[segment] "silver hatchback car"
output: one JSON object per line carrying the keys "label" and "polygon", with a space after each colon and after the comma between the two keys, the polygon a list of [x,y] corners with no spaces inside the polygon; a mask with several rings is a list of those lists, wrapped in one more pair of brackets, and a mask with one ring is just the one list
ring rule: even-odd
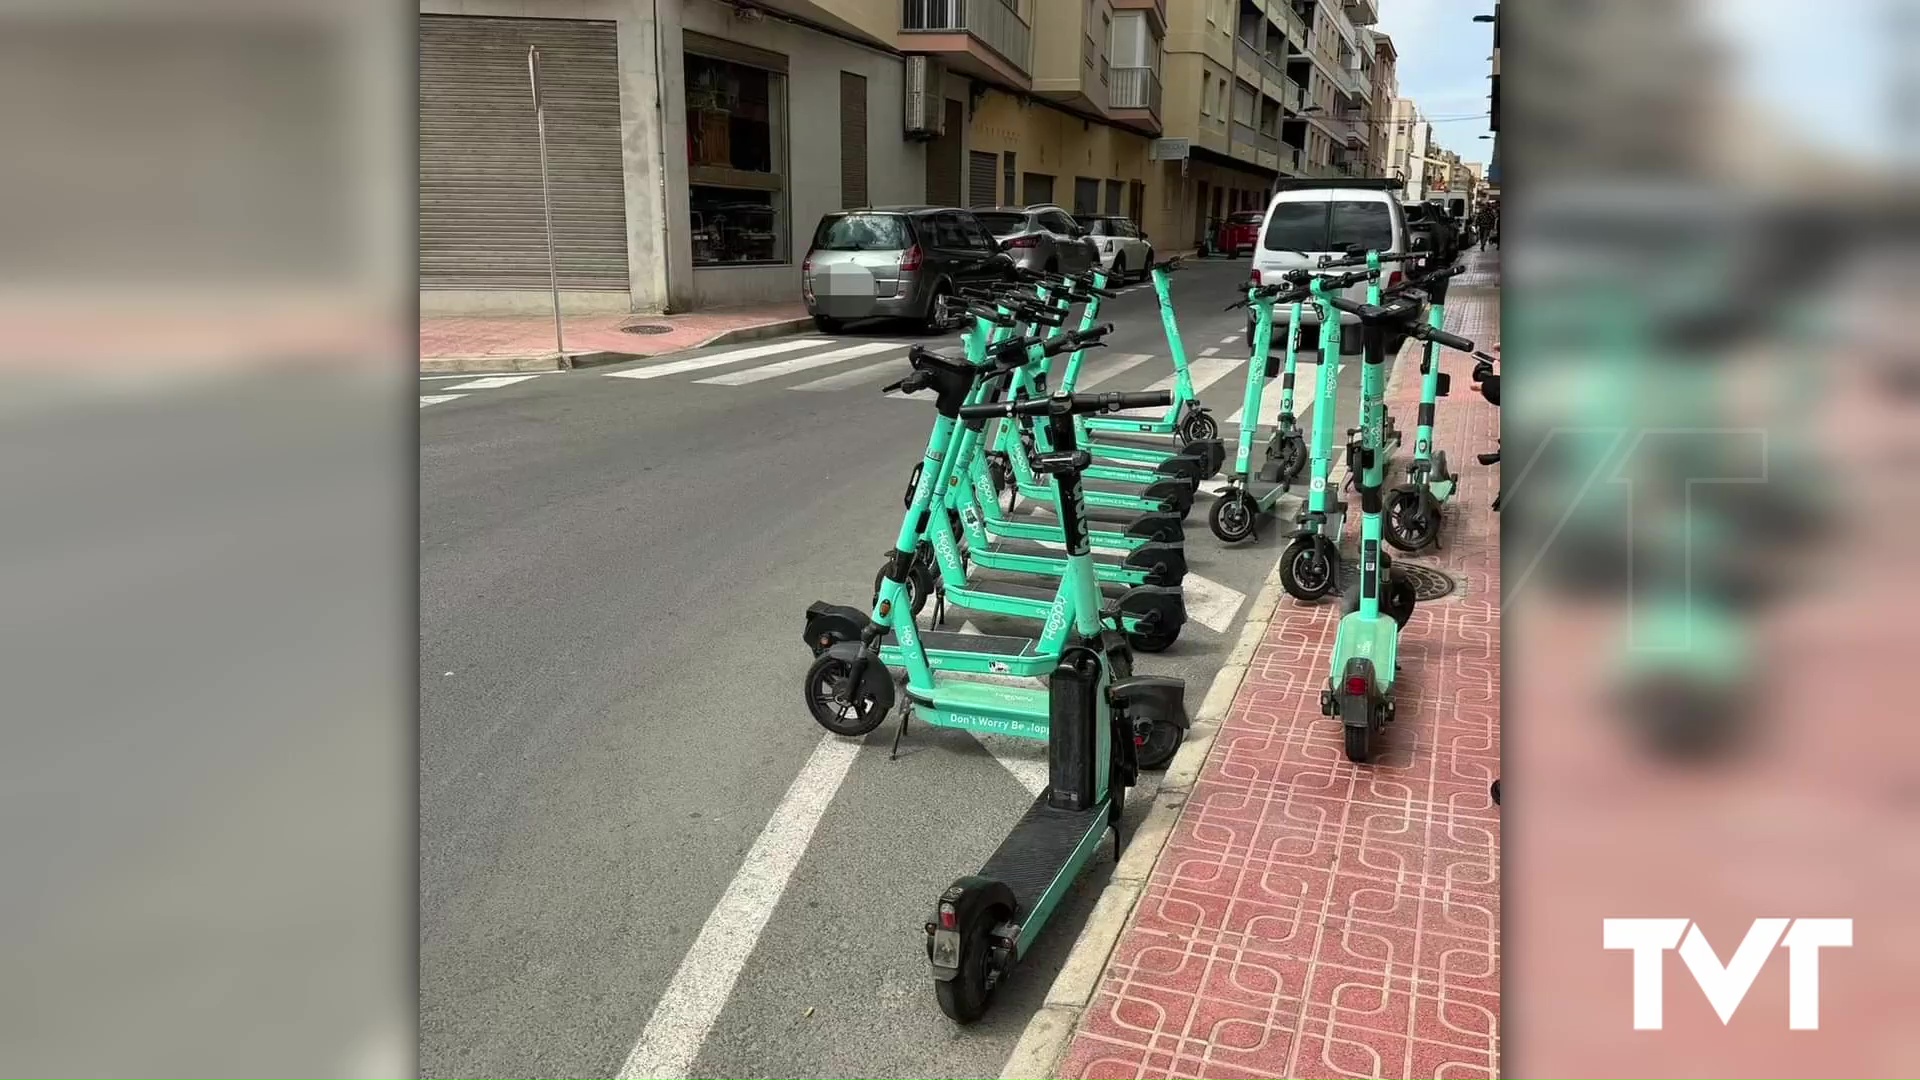
{"label": "silver hatchback car", "polygon": [[1086,229],[1061,207],[1050,205],[1027,206],[974,211],[977,217],[993,235],[1000,247],[1022,268],[1046,272],[1077,273],[1101,264],[1101,253]]}
{"label": "silver hatchback car", "polygon": [[808,311],[821,331],[834,332],[851,319],[905,317],[936,331],[946,328],[940,300],[964,286],[1002,280],[1012,271],[1012,263],[973,214],[963,209],[926,206],[895,206],[831,212],[821,219],[802,267],[802,294]]}

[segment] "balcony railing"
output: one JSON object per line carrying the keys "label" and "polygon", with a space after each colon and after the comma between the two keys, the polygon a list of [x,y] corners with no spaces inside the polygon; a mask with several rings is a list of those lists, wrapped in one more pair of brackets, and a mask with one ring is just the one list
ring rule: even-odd
{"label": "balcony railing", "polygon": [[1280,146],[1279,141],[1276,135],[1260,132],[1257,136],[1255,145],[1260,149],[1272,153],[1278,153]]}
{"label": "balcony railing", "polygon": [[1110,107],[1120,109],[1147,109],[1157,115],[1161,113],[1162,87],[1156,73],[1149,67],[1117,67],[1112,69],[1113,82],[1111,86]]}
{"label": "balcony railing", "polygon": [[1260,69],[1261,53],[1250,41],[1243,37],[1235,36],[1235,48],[1236,58],[1246,64],[1256,72]]}
{"label": "balcony railing", "polygon": [[1283,108],[1298,112],[1304,108],[1304,88],[1292,80],[1283,76],[1282,83],[1283,92],[1282,101]]}
{"label": "balcony railing", "polygon": [[1279,167],[1283,169],[1297,174],[1301,172],[1301,156],[1302,152],[1300,148],[1282,144],[1279,154]]}
{"label": "balcony railing", "polygon": [[1250,125],[1234,121],[1232,128],[1231,142],[1236,145],[1258,146],[1259,135],[1256,129]]}
{"label": "balcony railing", "polygon": [[1032,30],[1007,0],[903,0],[902,31],[942,33],[965,32],[1024,72],[1031,71]]}

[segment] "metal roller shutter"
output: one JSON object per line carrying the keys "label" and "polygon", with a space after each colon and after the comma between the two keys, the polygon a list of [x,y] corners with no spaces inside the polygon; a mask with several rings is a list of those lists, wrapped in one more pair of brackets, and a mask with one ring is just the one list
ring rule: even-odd
{"label": "metal roller shutter", "polygon": [[961,206],[961,160],[962,134],[965,122],[960,101],[945,100],[945,133],[928,144],[926,171],[926,202],[938,206]]}
{"label": "metal roller shutter", "polygon": [[607,22],[421,15],[419,47],[419,280],[423,287],[546,287],[549,282],[536,124],[529,89],[527,49],[540,47],[558,274],[561,287],[623,289],[629,287],[615,25]]}
{"label": "metal roller shutter", "polygon": [[868,98],[867,80],[864,76],[842,71],[840,77],[841,113],[841,176],[843,209],[869,206],[868,183],[868,133],[867,120]]}
{"label": "metal roller shutter", "polygon": [[997,205],[996,192],[998,158],[994,153],[971,151],[969,161],[969,206],[975,209],[991,208]]}

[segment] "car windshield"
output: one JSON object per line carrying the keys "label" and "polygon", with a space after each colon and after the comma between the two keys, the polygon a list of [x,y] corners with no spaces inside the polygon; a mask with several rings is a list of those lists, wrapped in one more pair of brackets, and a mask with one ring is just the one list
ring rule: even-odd
{"label": "car windshield", "polygon": [[1025,214],[986,212],[976,212],[975,216],[988,231],[995,235],[1005,235],[1023,231],[1026,226],[1026,218]]}
{"label": "car windshield", "polygon": [[1264,215],[1259,211],[1248,211],[1233,214],[1229,219],[1230,223],[1236,225],[1259,225]]}
{"label": "car windshield", "polygon": [[1269,250],[1315,252],[1338,252],[1354,245],[1370,250],[1389,251],[1393,242],[1393,223],[1390,203],[1374,200],[1335,200],[1330,202],[1312,201],[1285,201],[1275,204],[1262,244]]}
{"label": "car windshield", "polygon": [[832,216],[822,220],[815,234],[813,245],[816,250],[849,251],[900,250],[911,247],[905,218],[899,215],[866,213]]}

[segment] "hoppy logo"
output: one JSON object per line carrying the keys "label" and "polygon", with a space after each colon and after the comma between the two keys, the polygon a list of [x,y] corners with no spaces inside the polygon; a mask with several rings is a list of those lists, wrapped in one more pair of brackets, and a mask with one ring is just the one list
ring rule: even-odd
{"label": "hoppy logo", "polygon": [[1723,964],[1698,925],[1685,918],[1611,918],[1603,920],[1603,949],[1633,952],[1633,1027],[1637,1030],[1660,1030],[1663,1026],[1663,953],[1675,948],[1723,1023],[1729,1023],[1777,944],[1789,953],[1789,1029],[1816,1031],[1819,1027],[1819,950],[1824,947],[1852,947],[1852,919],[1839,918],[1763,918],[1755,920],[1729,962]]}

